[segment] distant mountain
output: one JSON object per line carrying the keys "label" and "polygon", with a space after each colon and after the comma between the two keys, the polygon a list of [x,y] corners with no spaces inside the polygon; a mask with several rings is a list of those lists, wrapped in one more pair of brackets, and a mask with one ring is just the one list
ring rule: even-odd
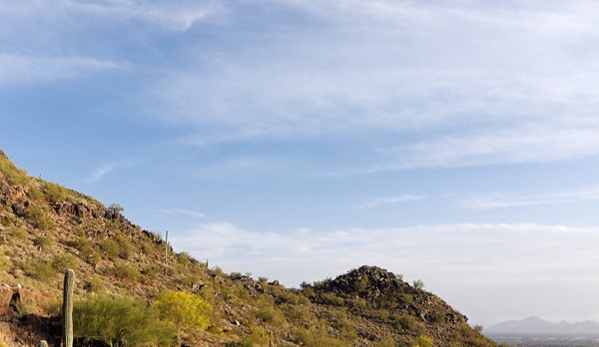
{"label": "distant mountain", "polygon": [[595,334],[599,335],[599,323],[590,320],[573,323],[562,321],[558,323],[546,321],[538,317],[529,317],[522,320],[511,320],[503,322],[484,328],[484,333],[492,335],[495,334],[566,334],[570,335],[583,334]]}

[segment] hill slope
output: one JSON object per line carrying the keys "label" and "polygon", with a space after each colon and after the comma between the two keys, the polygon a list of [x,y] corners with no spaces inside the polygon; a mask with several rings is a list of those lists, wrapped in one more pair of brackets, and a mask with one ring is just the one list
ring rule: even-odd
{"label": "hill slope", "polygon": [[[497,345],[468,326],[466,317],[457,312],[435,295],[403,282],[400,276],[376,267],[365,266],[351,271],[334,279],[303,285],[301,289],[288,289],[273,281],[263,278],[256,280],[238,273],[225,274],[217,267],[211,268],[184,253],[175,253],[159,235],[136,226],[123,217],[117,205],[107,208],[95,199],[54,183],[31,177],[17,167],[0,150],[0,280],[3,285],[0,291],[0,346],[38,346],[41,339],[49,340],[51,346],[59,346],[57,303],[61,296],[62,274],[66,268],[73,268],[77,275],[75,297],[81,302],[99,297],[142,299],[144,309],[151,310],[162,307],[161,322],[177,324],[177,339],[168,345],[207,346],[427,346],[493,346]],[[185,305],[172,305],[164,311],[164,293],[177,293],[174,304],[180,304],[190,298],[203,305],[202,313],[185,311]],[[206,324],[190,325],[191,318],[176,320],[172,313],[175,307],[182,312],[188,312]],[[104,345],[99,337],[82,333],[78,345]]]}

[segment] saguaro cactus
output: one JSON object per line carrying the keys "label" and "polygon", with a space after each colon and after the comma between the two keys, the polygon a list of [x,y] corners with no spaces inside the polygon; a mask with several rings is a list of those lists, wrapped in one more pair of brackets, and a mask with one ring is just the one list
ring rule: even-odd
{"label": "saguaro cactus", "polygon": [[73,296],[74,276],[74,272],[72,269],[68,269],[65,274],[64,282],[63,295],[63,326],[62,347],[73,347],[73,320],[72,316],[73,308]]}

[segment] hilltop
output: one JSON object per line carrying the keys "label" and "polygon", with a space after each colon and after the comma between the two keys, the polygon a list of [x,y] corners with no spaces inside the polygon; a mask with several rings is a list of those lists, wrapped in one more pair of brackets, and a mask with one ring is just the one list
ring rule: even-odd
{"label": "hilltop", "polygon": [[[17,167],[0,150],[0,346],[38,346],[41,339],[48,340],[51,346],[59,346],[58,309],[62,284],[62,275],[67,268],[75,269],[76,276],[75,298],[81,303],[96,302],[95,314],[111,302],[128,303],[137,310],[114,310],[115,315],[136,312],[140,314],[160,314],[155,317],[155,331],[162,327],[173,334],[173,339],[142,343],[128,337],[121,341],[124,345],[235,346],[417,346],[424,347],[497,346],[493,342],[468,325],[467,318],[417,284],[411,285],[402,280],[402,276],[374,266],[364,266],[337,277],[310,284],[304,282],[299,289],[284,287],[275,280],[264,278],[253,279],[247,274],[236,273],[226,274],[218,268],[198,261],[185,252],[176,252],[158,233],[146,230],[126,220],[119,205],[105,206],[93,198],[57,184],[32,177]],[[79,334],[78,346],[108,346],[104,337],[87,330]]]}

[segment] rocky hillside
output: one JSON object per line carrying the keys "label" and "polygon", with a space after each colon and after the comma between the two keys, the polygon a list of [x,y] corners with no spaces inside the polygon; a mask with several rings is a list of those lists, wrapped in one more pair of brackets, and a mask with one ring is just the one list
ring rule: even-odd
{"label": "rocky hillside", "polygon": [[[63,273],[68,267],[76,271],[76,314],[92,306],[94,313],[111,312],[110,321],[115,321],[133,312],[153,321],[153,330],[140,335],[132,334],[149,323],[139,323],[128,315],[128,330],[108,338],[110,320],[102,323],[106,331],[101,334],[94,332],[85,315],[80,313],[76,336],[79,346],[106,346],[110,345],[143,346],[429,346],[496,346],[467,324],[467,319],[439,298],[417,286],[412,286],[402,281],[401,277],[380,268],[365,266],[338,277],[311,284],[304,283],[299,289],[287,288],[265,278],[254,279],[239,273],[225,274],[217,267],[210,268],[186,254],[174,252],[161,236],[132,224],[121,213],[119,206],[105,206],[91,197],[29,175],[17,167],[0,151],[0,332],[0,346],[37,346],[43,338],[52,346],[60,346],[58,317]],[[160,326],[173,334],[173,338],[142,341],[142,337],[158,331]],[[110,311],[109,305],[116,302],[131,308]]]}

